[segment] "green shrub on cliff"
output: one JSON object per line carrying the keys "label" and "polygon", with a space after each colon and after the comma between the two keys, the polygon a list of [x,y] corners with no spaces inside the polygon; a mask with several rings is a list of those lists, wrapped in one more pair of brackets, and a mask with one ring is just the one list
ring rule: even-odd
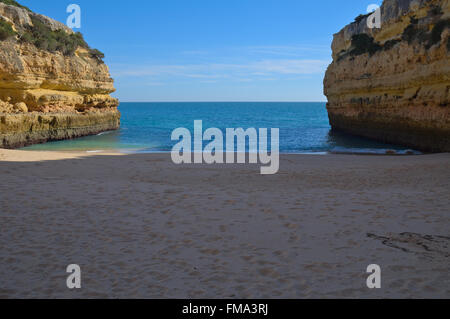
{"label": "green shrub on cliff", "polygon": [[428,13],[429,16],[439,16],[443,15],[443,12],[441,7],[439,6],[432,6]]}
{"label": "green shrub on cliff", "polygon": [[355,23],[359,24],[363,19],[368,17],[372,14],[370,13],[366,14],[361,14],[355,18],[354,23]]}
{"label": "green shrub on cliff", "polygon": [[423,45],[427,49],[440,42],[443,31],[447,28],[450,28],[450,19],[446,19],[444,20],[439,20],[434,26],[431,32],[428,32],[426,26],[422,26],[415,24],[411,23],[403,32],[402,39],[406,41],[411,45],[415,42]]}
{"label": "green shrub on cliff", "polygon": [[416,16],[412,16],[411,18],[410,16],[410,24],[415,25],[419,24],[418,23],[418,18],[417,20]]}
{"label": "green shrub on cliff", "polygon": [[353,56],[352,57],[368,53],[372,55],[379,51],[389,51],[399,43],[402,41],[398,39],[389,40],[382,45],[378,43],[370,36],[363,33],[352,36],[351,45],[351,49],[347,52],[343,50],[338,54],[338,61],[339,61],[349,56]]}
{"label": "green shrub on cliff", "polygon": [[5,21],[0,19],[0,41],[6,40],[8,38],[14,35],[16,34],[9,23]]}
{"label": "green shrub on cliff", "polygon": [[[358,56],[363,54],[368,53],[372,55],[379,51],[383,49],[384,47],[379,44],[370,36],[364,33],[360,33],[362,34],[357,34],[352,36],[351,43],[351,47],[349,51],[342,50],[338,55],[338,61],[346,58],[349,56]],[[388,44],[388,46],[393,46],[398,42],[396,41]]]}
{"label": "green shrub on cliff", "polygon": [[371,55],[382,49],[382,46],[375,42],[373,38],[366,34],[362,33],[363,34],[359,34],[352,36],[352,48],[354,48],[350,51],[350,55],[356,56],[368,53]]}
{"label": "green shrub on cliff", "polygon": [[96,49],[90,49],[89,52],[92,58],[96,59],[98,63],[104,63],[103,58],[104,60],[105,56],[100,50]]}
{"label": "green shrub on cliff", "polygon": [[31,11],[30,9],[20,4],[14,0],[0,0],[0,2],[5,4],[14,6],[19,7],[25,9],[29,11]]}
{"label": "green shrub on cliff", "polygon": [[402,35],[402,40],[407,41],[410,46],[415,40],[421,43],[422,43],[426,41],[426,30],[422,27],[421,27],[416,24],[411,23],[404,31]]}
{"label": "green shrub on cliff", "polygon": [[436,23],[432,30],[430,40],[429,42],[430,46],[431,46],[440,42],[443,31],[447,28],[450,28],[450,19],[445,19],[447,20],[441,20]]}
{"label": "green shrub on cliff", "polygon": [[62,30],[52,31],[50,27],[45,24],[35,17],[31,17],[33,27],[29,27],[20,37],[22,41],[34,44],[34,45],[40,49],[52,52],[60,51],[65,55],[73,55],[78,47],[89,48],[86,42],[85,42],[81,33],[69,34]]}
{"label": "green shrub on cliff", "polygon": [[388,51],[394,47],[396,45],[401,42],[401,40],[396,39],[392,40],[386,41],[384,45],[383,46],[383,50]]}
{"label": "green shrub on cliff", "polygon": [[105,57],[104,53],[103,53],[97,49],[91,49],[90,52],[91,57],[99,61],[103,61],[104,57]]}
{"label": "green shrub on cliff", "polygon": [[62,30],[52,31],[50,27],[45,24],[38,18],[33,16],[31,18],[33,26],[26,29],[20,36],[20,41],[34,44],[37,48],[51,52],[58,51],[69,57],[74,54],[78,47],[86,48],[90,53],[91,57],[95,58],[97,61],[101,62],[105,55],[96,49],[91,49],[84,39],[82,34],[78,32],[76,33],[70,34]]}

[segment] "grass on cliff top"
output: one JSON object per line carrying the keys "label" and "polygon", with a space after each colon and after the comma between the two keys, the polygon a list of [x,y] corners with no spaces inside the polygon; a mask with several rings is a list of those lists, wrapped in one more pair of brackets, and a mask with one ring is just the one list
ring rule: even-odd
{"label": "grass on cliff top", "polygon": [[16,34],[12,28],[12,26],[8,23],[5,21],[0,19],[0,40],[2,41],[7,39],[12,36]]}
{"label": "grass on cliff top", "polygon": [[369,13],[367,14],[361,14],[355,18],[353,23],[355,23],[359,24],[364,18],[368,17],[373,13]]}
{"label": "grass on cliff top", "polygon": [[[34,44],[39,49],[51,52],[60,52],[66,56],[73,56],[79,46],[89,51],[90,56],[100,63],[103,63],[104,55],[103,53],[96,49],[91,49],[84,39],[82,34],[79,31],[73,34],[69,34],[63,30],[52,31],[51,28],[36,17],[31,15],[30,17],[34,27],[29,27],[19,31],[18,41]],[[0,20],[0,41],[3,41],[16,34],[12,28],[7,22]],[[26,9],[31,12],[31,10],[21,5],[14,0],[0,0],[0,2],[10,5],[12,5]]]}
{"label": "grass on cliff top", "polygon": [[84,39],[82,34],[79,32],[69,34],[63,30],[52,31],[50,27],[45,24],[36,17],[34,16],[30,16],[34,27],[27,28],[24,32],[20,34],[19,39],[20,41],[30,43],[34,45],[39,49],[51,52],[60,52],[66,56],[73,56],[79,46],[88,50],[92,58],[96,59],[99,63],[103,63],[104,54],[96,49],[91,49]]}
{"label": "grass on cliff top", "polygon": [[14,6],[19,7],[25,9],[29,11],[31,11],[30,9],[20,4],[14,0],[0,0],[0,2],[5,4]]}
{"label": "grass on cliff top", "polygon": [[31,43],[40,49],[52,52],[60,51],[65,55],[73,55],[78,47],[82,47],[88,49],[89,47],[86,42],[85,42],[81,33],[69,34],[62,30],[52,31],[51,28],[42,22],[35,16],[31,16],[33,26],[26,29],[20,36],[20,41]]}

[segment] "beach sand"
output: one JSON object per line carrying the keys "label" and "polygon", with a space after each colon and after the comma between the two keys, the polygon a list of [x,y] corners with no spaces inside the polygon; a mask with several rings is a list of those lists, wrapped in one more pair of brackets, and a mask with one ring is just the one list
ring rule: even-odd
{"label": "beach sand", "polygon": [[[450,298],[450,154],[413,156],[299,155],[282,155],[278,175],[259,175],[259,165],[173,165],[169,154],[138,154],[130,155],[12,151],[0,150],[0,298],[342,298],[425,298]],[[66,286],[68,264],[79,264],[82,272],[82,289],[70,291]],[[382,289],[368,289],[366,269],[370,263],[381,266]]]}

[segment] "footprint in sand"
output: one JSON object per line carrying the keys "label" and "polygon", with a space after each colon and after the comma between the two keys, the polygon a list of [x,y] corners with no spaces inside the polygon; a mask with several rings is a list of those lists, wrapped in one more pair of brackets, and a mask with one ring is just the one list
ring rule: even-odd
{"label": "footprint in sand", "polygon": [[369,233],[366,235],[370,238],[381,241],[384,245],[395,248],[407,253],[411,253],[423,255],[430,258],[437,258],[441,257],[448,258],[450,257],[450,237],[440,236],[425,235],[414,233],[404,232],[406,233],[394,234],[388,234],[385,236],[380,236]]}

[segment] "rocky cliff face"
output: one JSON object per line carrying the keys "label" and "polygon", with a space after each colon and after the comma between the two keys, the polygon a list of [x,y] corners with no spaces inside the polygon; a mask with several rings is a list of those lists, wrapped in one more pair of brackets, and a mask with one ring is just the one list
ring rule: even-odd
{"label": "rocky cliff face", "polygon": [[325,94],[329,100],[327,106],[331,125],[334,129],[387,142],[401,144],[424,151],[450,151],[450,0],[385,0],[381,8],[382,25],[380,29],[368,29],[367,24],[367,16],[361,16],[334,36],[333,47],[333,62],[328,68],[324,82]]}
{"label": "rocky cliff face", "polygon": [[80,35],[74,33],[64,25],[47,17],[33,13],[24,8],[0,3],[0,147],[11,148],[52,140],[67,139],[117,129],[120,124],[120,115],[117,109],[118,100],[108,95],[115,90],[107,66],[102,62],[98,51],[90,49]]}

